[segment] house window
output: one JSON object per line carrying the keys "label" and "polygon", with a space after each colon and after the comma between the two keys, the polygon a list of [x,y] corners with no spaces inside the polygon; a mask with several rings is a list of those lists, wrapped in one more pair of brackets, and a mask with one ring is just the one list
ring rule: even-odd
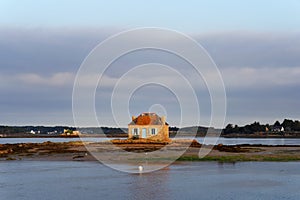
{"label": "house window", "polygon": [[156,128],[150,128],[150,131],[152,135],[156,135],[157,133]]}
{"label": "house window", "polygon": [[137,128],[133,128],[132,130],[132,134],[137,136],[138,134],[139,136],[139,129]]}

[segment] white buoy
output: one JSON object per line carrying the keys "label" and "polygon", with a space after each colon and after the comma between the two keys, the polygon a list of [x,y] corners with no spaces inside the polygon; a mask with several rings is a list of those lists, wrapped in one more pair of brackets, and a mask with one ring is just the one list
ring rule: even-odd
{"label": "white buoy", "polygon": [[143,166],[140,165],[138,168],[141,173],[143,170]]}

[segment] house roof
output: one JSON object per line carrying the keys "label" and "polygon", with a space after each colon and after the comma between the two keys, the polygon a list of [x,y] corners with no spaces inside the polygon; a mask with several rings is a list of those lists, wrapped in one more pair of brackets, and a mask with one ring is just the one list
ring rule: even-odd
{"label": "house roof", "polygon": [[[137,117],[132,120],[129,124],[130,125],[163,125],[162,118],[160,117],[155,113],[143,113],[141,114]],[[165,125],[167,125],[169,124],[165,122]]]}

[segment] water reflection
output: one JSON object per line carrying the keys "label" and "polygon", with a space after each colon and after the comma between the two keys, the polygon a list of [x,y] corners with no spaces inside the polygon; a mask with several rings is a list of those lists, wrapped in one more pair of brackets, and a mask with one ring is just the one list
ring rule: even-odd
{"label": "water reflection", "polygon": [[146,173],[134,174],[130,175],[130,183],[128,184],[128,188],[130,199],[138,200],[143,199],[169,199],[168,195],[170,192],[168,184],[169,180],[169,171],[170,169],[171,168],[167,167],[163,169],[152,173]]}
{"label": "water reflection", "polygon": [[151,173],[141,174],[134,174],[122,173],[104,166],[96,162],[34,161],[2,161],[0,167],[0,199],[36,199],[51,200],[55,199],[70,200],[80,200],[85,199],[89,200],[100,199],[123,199],[127,200],[148,199],[156,200],[167,199],[222,199],[226,200],[235,199],[251,200],[256,199],[263,199],[270,200],[277,199],[282,200],[287,199],[296,200],[300,200],[299,186],[300,175],[298,162],[240,162],[233,164],[223,164],[221,165],[216,162],[181,162],[175,163],[168,168]]}
{"label": "water reflection", "polygon": [[221,162],[217,162],[217,165],[219,169],[224,169],[228,166],[230,166],[231,168],[235,168],[234,167],[236,163],[237,162],[225,162],[227,163]]}
{"label": "water reflection", "polygon": [[[221,137],[219,138],[218,138],[216,143],[218,144],[231,145],[246,144],[265,145],[300,145],[300,139],[298,138],[225,138]],[[215,144],[212,142],[214,142],[216,138],[210,137],[212,138],[206,138],[204,141],[204,137],[199,137],[195,139],[199,140],[197,141],[203,144],[205,142],[206,145]]]}
{"label": "water reflection", "polygon": [[[298,138],[225,138],[221,137],[217,139],[217,144],[221,143],[225,145],[247,144],[251,144],[272,145],[300,145],[300,139]],[[8,143],[12,144],[17,143],[24,143],[28,142],[33,143],[40,143],[48,141],[55,142],[81,141],[80,140],[86,141],[97,142],[101,142],[113,139],[118,139],[116,138],[96,138],[90,137],[88,138],[0,138],[0,144],[4,144]],[[205,140],[205,144],[213,144],[213,142],[217,138],[209,137],[211,138],[206,138]],[[204,141],[204,137],[197,137],[196,139],[201,143],[203,143]],[[183,137],[183,139],[192,139],[194,138],[188,137]]]}

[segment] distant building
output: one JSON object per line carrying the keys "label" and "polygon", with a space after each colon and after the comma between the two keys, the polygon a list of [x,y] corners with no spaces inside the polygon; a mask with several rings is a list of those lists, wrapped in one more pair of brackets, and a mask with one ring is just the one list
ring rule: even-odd
{"label": "distant building", "polygon": [[56,131],[57,130],[53,131],[47,132],[47,134],[51,135],[59,133]]}
{"label": "distant building", "polygon": [[31,130],[30,132],[31,134],[35,134],[37,133],[33,130]]}
{"label": "distant building", "polygon": [[285,130],[283,126],[273,126],[272,131],[275,132],[284,132]]}
{"label": "distant building", "polygon": [[151,139],[155,140],[168,141],[169,139],[169,125],[166,121],[166,117],[165,116],[159,117],[157,114],[153,113],[142,113],[137,117],[133,116],[131,121],[128,125],[128,137],[129,139],[140,138]]}
{"label": "distant building", "polygon": [[67,129],[64,129],[64,133],[61,134],[61,136],[79,136],[81,133],[79,131],[75,131]]}

